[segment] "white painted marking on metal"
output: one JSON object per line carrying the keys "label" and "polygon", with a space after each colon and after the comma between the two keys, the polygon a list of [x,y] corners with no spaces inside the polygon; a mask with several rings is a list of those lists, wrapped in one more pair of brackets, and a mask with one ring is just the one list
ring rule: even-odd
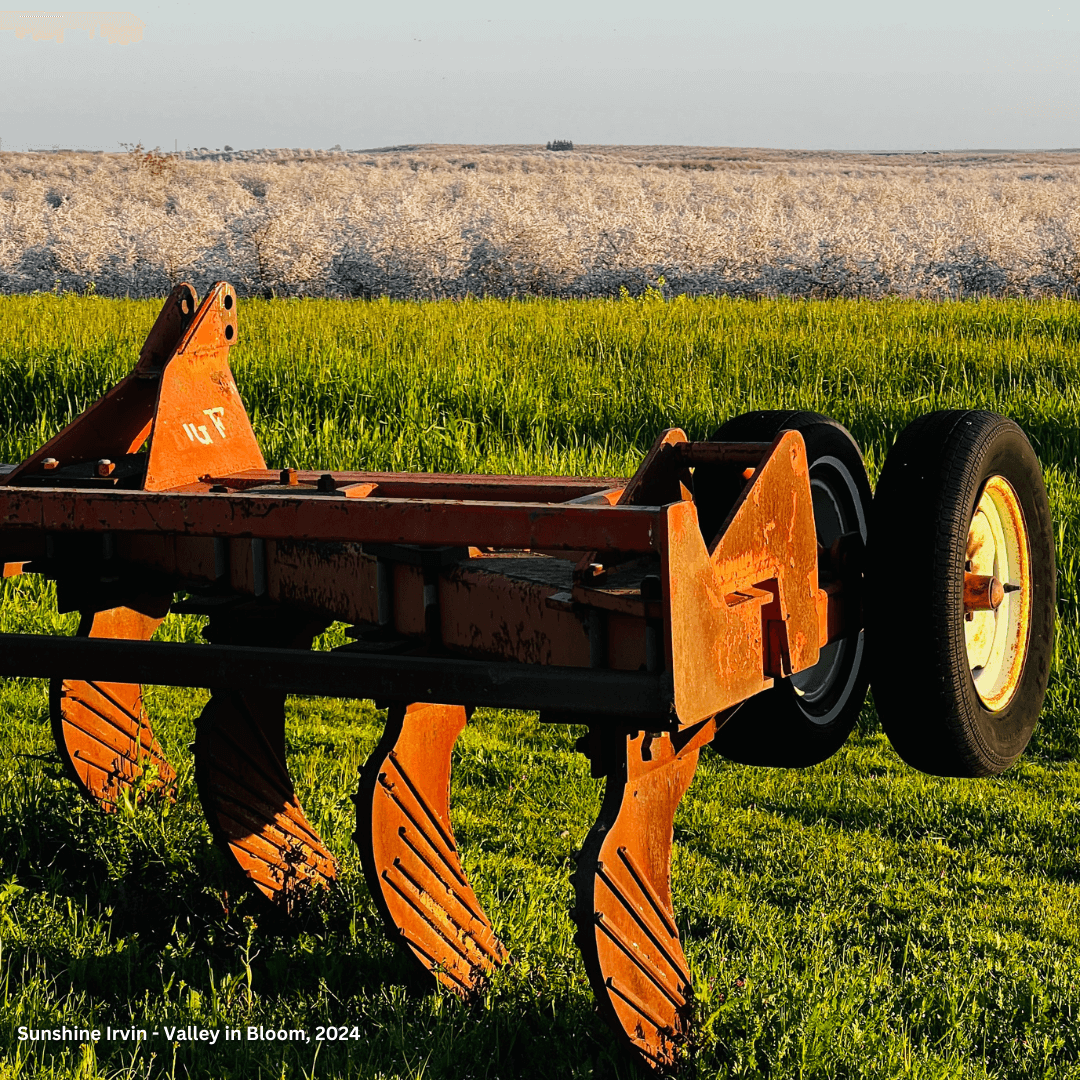
{"label": "white painted marking on metal", "polygon": [[224,425],[221,418],[224,412],[224,407],[220,406],[203,410],[204,415],[208,416],[223,439],[227,437]]}

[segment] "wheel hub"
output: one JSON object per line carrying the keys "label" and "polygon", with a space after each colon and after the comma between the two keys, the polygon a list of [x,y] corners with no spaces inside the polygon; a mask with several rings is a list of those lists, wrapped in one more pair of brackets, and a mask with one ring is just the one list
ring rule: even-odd
{"label": "wheel hub", "polygon": [[969,527],[966,548],[965,572],[967,577],[995,578],[1003,584],[1003,595],[996,607],[966,611],[964,626],[967,659],[976,691],[985,708],[995,712],[1005,709],[1015,693],[1020,681],[1027,652],[1031,602],[1030,581],[1030,548],[1026,525],[1016,491],[1003,476],[995,475],[987,481]]}

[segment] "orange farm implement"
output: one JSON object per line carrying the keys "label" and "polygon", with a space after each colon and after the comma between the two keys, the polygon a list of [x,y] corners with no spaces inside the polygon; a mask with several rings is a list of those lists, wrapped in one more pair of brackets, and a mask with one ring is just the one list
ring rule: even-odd
{"label": "orange farm implement", "polygon": [[[71,779],[107,812],[138,778],[172,789],[176,780],[142,706],[141,683],[205,687],[212,692],[196,730],[195,777],[212,833],[256,891],[286,912],[313,889],[333,886],[337,863],[301,809],[286,765],[284,723],[286,693],[371,698],[389,711],[385,734],[359,777],[356,835],[368,884],[392,934],[447,987],[467,997],[508,954],[465,875],[449,823],[451,750],[475,706],[538,709],[541,721],[587,725],[579,746],[606,785],[602,809],[576,861],[574,921],[588,977],[605,1018],[653,1066],[674,1066],[692,1035],[693,992],[669,885],[673,819],[705,746],[746,764],[797,767],[822,762],[847,739],[872,681],[878,714],[897,751],[916,768],[944,775],[993,775],[1008,767],[1026,746],[1047,690],[1055,605],[1052,527],[1039,464],[1018,426],[990,412],[941,412],[919,418],[898,436],[872,499],[860,451],[843,426],[812,412],[755,412],[728,420],[708,441],[692,442],[677,428],[661,434],[631,479],[267,470],[227,361],[238,334],[236,294],[222,282],[200,303],[188,284],[174,289],[129,375],[21,465],[0,467],[0,559],[6,576],[36,572],[56,581],[60,609],[82,615],[75,638],[9,634],[0,638],[0,675],[49,678],[53,736]],[[150,641],[168,611],[206,615],[205,645]],[[349,623],[349,645],[313,652],[313,638],[335,620]]]}

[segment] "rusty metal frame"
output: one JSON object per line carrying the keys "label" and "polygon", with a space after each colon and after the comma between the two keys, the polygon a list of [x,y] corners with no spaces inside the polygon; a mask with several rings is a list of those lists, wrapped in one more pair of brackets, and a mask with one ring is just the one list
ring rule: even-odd
{"label": "rusty metal frame", "polygon": [[[36,572],[56,580],[61,609],[81,611],[83,633],[75,638],[0,635],[0,675],[54,679],[50,708],[60,756],[83,791],[108,811],[149,766],[166,795],[175,779],[141,708],[141,682],[208,687],[213,693],[196,730],[196,781],[214,835],[258,894],[285,910],[333,883],[337,866],[297,802],[285,759],[284,693],[369,697],[390,708],[386,732],[359,779],[356,836],[370,889],[391,931],[450,989],[468,996],[507,954],[462,869],[449,821],[450,751],[474,706],[537,708],[543,721],[589,724],[581,749],[608,781],[603,809],[586,842],[576,872],[578,940],[600,1008],[615,1029],[654,1067],[675,1064],[686,1039],[692,987],[672,908],[669,875],[673,815],[693,776],[700,751],[741,702],[817,662],[819,649],[860,617],[858,566],[822,590],[805,445],[797,431],[782,432],[772,443],[697,443],[675,427],[661,434],[632,479],[268,470],[227,362],[238,333],[236,292],[219,282],[199,305],[193,288],[179,285],[166,302],[132,373],[24,462],[0,471],[0,559],[5,577]],[[701,465],[731,476],[732,505],[708,507],[708,520],[724,521],[716,536],[703,536],[693,473]],[[169,608],[209,616],[204,646],[147,641]],[[330,652],[310,652],[312,636],[334,619],[351,624],[353,643]]]}
{"label": "rusty metal frame", "polygon": [[[182,537],[279,538],[325,542],[360,542],[392,544],[430,544],[434,535],[441,545],[578,551],[590,546],[604,552],[643,554],[657,551],[665,515],[660,507],[619,507],[552,502],[469,501],[418,496],[402,499],[293,496],[284,493],[251,491],[210,494],[205,486],[200,490],[172,492],[110,491],[22,487],[3,492],[0,508],[0,529],[58,532],[166,533]],[[355,473],[351,482],[363,483],[369,474]]]}

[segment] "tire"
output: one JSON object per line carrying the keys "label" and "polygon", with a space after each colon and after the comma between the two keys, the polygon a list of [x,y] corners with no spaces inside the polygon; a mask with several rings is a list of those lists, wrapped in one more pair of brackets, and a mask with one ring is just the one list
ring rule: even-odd
{"label": "tire", "polygon": [[[923,416],[904,429],[886,459],[873,506],[867,568],[867,638],[874,698],[882,725],[900,756],[910,765],[935,776],[974,777],[1000,774],[1019,757],[1032,735],[1048,686],[1053,646],[1056,577],[1053,528],[1040,465],[1027,439],[1015,422],[989,411],[948,411]],[[965,571],[986,575],[1020,578],[996,611],[966,612],[964,604]]]}
{"label": "tire", "polygon": [[[866,697],[868,682],[862,629],[856,628],[844,638],[825,647],[817,666],[778,682],[773,688],[749,699],[717,734],[712,745],[723,756],[743,764],[779,767],[805,767],[821,763],[841,748],[854,726]],[[711,436],[711,441],[772,441],[780,431],[792,429],[801,432],[806,446],[818,539],[827,550],[842,533],[857,532],[866,543],[871,493],[860,450],[846,428],[819,413],[800,411],[757,411],[730,419]],[[698,468],[694,475],[695,495],[704,528],[718,532],[745,481]]]}

